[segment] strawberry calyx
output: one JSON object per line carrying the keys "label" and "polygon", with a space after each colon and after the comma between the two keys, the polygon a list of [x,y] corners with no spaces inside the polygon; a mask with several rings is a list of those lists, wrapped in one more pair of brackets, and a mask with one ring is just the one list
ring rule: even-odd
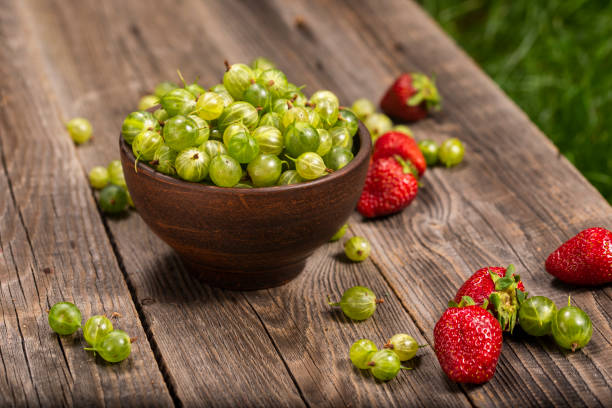
{"label": "strawberry calyx", "polygon": [[411,173],[417,180],[419,179],[419,175],[418,171],[412,162],[408,161],[404,159],[399,155],[397,155],[397,154],[393,156],[396,161],[401,165],[403,169],[403,173],[406,174]]}
{"label": "strawberry calyx", "polygon": [[500,323],[502,330],[512,333],[517,321],[518,311],[520,306],[528,295],[517,287],[520,280],[520,276],[514,273],[515,269],[514,265],[509,265],[506,270],[505,277],[501,277],[490,270],[490,276],[495,285],[495,291],[490,294],[489,300],[493,313]]}
{"label": "strawberry calyx", "polygon": [[429,79],[426,75],[419,73],[411,73],[412,83],[412,87],[416,92],[405,102],[409,106],[417,106],[424,102],[428,110],[429,109],[433,109],[440,110],[440,103],[441,99],[433,79]]}

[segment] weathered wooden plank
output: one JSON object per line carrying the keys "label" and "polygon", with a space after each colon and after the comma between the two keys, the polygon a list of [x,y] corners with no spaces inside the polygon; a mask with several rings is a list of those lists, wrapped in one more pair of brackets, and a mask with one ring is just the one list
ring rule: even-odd
{"label": "weathered wooden plank", "polygon": [[[0,327],[0,358],[2,365],[0,388],[0,404],[4,406],[73,406],[132,405],[171,406],[172,401],[141,325],[127,286],[113,254],[111,246],[74,153],[74,148],[57,116],[57,102],[50,94],[49,82],[41,68],[42,61],[38,55],[39,42],[32,34],[31,20],[20,2],[8,2],[0,12],[0,38],[3,45],[0,50],[0,145],[2,164],[0,175],[0,244],[1,248],[0,277],[1,308]],[[85,344],[81,334],[59,338],[48,326],[46,312],[56,301],[71,300],[79,306],[85,318],[94,314],[118,312],[123,316],[114,324],[137,338],[130,359],[120,364],[110,365],[95,359],[93,355],[82,350]]]}
{"label": "weathered wooden plank", "polygon": [[[351,99],[363,95],[377,98],[394,76],[404,70],[417,69],[436,74],[446,103],[444,111],[430,120],[415,126],[417,137],[430,137],[439,140],[455,135],[468,143],[467,163],[451,171],[440,169],[431,170],[425,179],[426,186],[415,204],[402,215],[371,223],[357,223],[353,228],[375,242],[381,250],[375,252],[373,259],[430,340],[433,325],[462,281],[475,270],[484,265],[514,262],[519,267],[533,292],[550,296],[561,305],[571,288],[554,283],[543,270],[544,257],[561,242],[583,227],[598,225],[610,226],[612,220],[610,208],[594,189],[557,152],[514,105],[455,47],[431,23],[421,10],[411,3],[389,2],[382,8],[378,2],[362,3],[356,11],[354,6],[328,8],[323,14],[318,7],[284,8],[286,22],[301,14],[301,27],[310,27],[304,41],[318,43],[317,54],[308,54],[308,46],[298,47],[307,54],[305,59],[329,61],[329,73]],[[509,338],[495,379],[483,387],[467,388],[471,401],[479,405],[525,403],[548,404],[605,405],[611,401],[612,391],[609,385],[611,353],[609,348],[610,320],[602,310],[609,310],[610,288],[595,290],[572,290],[577,304],[589,312],[598,330],[588,348],[581,353],[565,357],[553,344],[543,341],[544,347],[532,341],[526,344]],[[348,81],[337,57],[360,68],[352,71],[356,77]],[[347,32],[340,50],[333,31]],[[388,67],[381,73],[380,65]]]}
{"label": "weathered wooden plank", "polygon": [[[143,316],[159,359],[177,399],[185,406],[303,406],[300,395],[258,317],[242,294],[212,289],[199,282],[186,272],[174,253],[149,230],[136,213],[126,217],[106,220],[106,224]],[[194,78],[194,71],[203,74],[202,83],[215,84],[223,73],[223,58],[214,47],[201,48],[195,56],[187,46],[185,38],[199,38],[192,30],[202,21],[191,6],[178,7],[172,1],[157,5],[154,10],[147,3],[114,4],[106,6],[94,1],[79,3],[68,9],[59,3],[41,2],[31,9],[39,27],[37,34],[40,38],[59,38],[63,41],[51,42],[45,51],[46,67],[64,116],[84,115],[93,122],[96,131],[93,143],[79,147],[77,153],[84,171],[118,157],[117,140],[121,122],[127,113],[135,109],[138,99],[158,81],[177,78],[175,69],[179,66],[187,78]],[[214,52],[219,65],[205,71],[199,64]],[[148,24],[148,18],[161,19],[156,25]],[[105,38],[103,47],[96,46],[99,38]],[[159,26],[166,26],[169,30],[159,30]],[[74,22],[67,26],[63,21]]]}

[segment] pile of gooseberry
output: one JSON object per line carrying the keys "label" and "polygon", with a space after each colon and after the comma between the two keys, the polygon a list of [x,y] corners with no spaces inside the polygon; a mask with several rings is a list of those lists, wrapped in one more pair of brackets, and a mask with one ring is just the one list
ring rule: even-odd
{"label": "pile of gooseberry", "polygon": [[410,360],[416,356],[418,349],[427,345],[419,345],[413,337],[407,334],[400,333],[391,337],[388,342],[384,345],[382,350],[378,350],[375,343],[368,339],[361,339],[354,342],[349,351],[349,357],[354,366],[362,370],[369,370],[375,378],[381,381],[387,381],[396,377],[400,369],[412,369],[408,367],[402,366],[402,362]]}
{"label": "pile of gooseberry", "polygon": [[[105,315],[97,315],[89,318],[83,327],[83,336],[90,346],[84,350],[93,351],[106,361],[114,363],[122,361],[130,355],[132,340],[125,331],[114,329],[112,322]],[[58,302],[49,310],[48,321],[51,329],[58,334],[64,336],[74,334],[81,326],[82,317],[79,309],[73,303],[67,302]]]}
{"label": "pile of gooseberry", "polygon": [[551,335],[555,341],[561,348],[574,351],[587,345],[592,336],[593,330],[592,323],[589,317],[584,311],[577,307],[571,305],[571,299],[569,296],[567,306],[558,310],[554,302],[550,299],[543,296],[534,296],[527,299],[520,305],[519,312],[519,324],[526,333],[533,336],[540,336]]}
{"label": "pile of gooseberry", "polygon": [[132,207],[134,206],[125,181],[122,165],[119,160],[114,160],[109,163],[107,167],[100,166],[96,166],[91,169],[89,173],[89,177],[90,185],[95,189],[100,190],[99,201],[99,205],[103,212],[110,214],[118,214],[124,212],[129,206]]}
{"label": "pile of gooseberry", "polygon": [[196,82],[187,84],[179,73],[182,86],[167,82],[159,83],[153,94],[142,97],[136,111],[129,114],[124,120],[121,131],[123,139],[130,145],[137,161],[145,163],[161,173],[188,181],[223,187],[248,188],[292,184],[318,179],[347,165],[353,158],[353,140],[358,128],[358,117],[349,109],[341,106],[337,96],[329,90],[319,90],[307,98],[301,87],[289,82],[283,72],[267,59],[259,57],[250,64],[227,64],[222,82],[206,89]]}
{"label": "pile of gooseberry", "polygon": [[[383,113],[377,112],[374,104],[366,98],[359,98],[353,104],[351,108],[358,119],[363,121],[365,126],[369,129],[373,143],[382,135],[387,132],[392,131],[401,132],[414,139],[413,131],[407,126],[402,124],[394,125],[391,119]],[[419,141],[418,145],[426,161],[427,166],[431,166],[440,163],[447,167],[451,167],[457,165],[462,162],[464,155],[464,145],[458,138],[448,138],[440,145],[431,139],[424,139]]]}

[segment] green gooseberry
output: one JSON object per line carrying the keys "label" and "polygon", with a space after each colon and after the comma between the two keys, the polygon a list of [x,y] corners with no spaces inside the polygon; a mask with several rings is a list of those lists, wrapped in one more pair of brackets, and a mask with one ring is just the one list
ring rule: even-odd
{"label": "green gooseberry", "polygon": [[282,170],[282,162],[276,155],[268,154],[260,154],[250,161],[247,167],[247,171],[255,187],[263,187],[274,186],[279,180]]}
{"label": "green gooseberry", "polygon": [[223,84],[219,83],[209,88],[210,93],[211,92],[218,93],[225,93],[229,94],[227,90]]}
{"label": "green gooseberry", "polygon": [[286,151],[290,157],[297,157],[306,152],[317,152],[320,142],[319,134],[316,129],[309,124],[304,122],[296,122],[290,125],[289,125],[284,134],[284,142]]}
{"label": "green gooseberry", "polygon": [[269,112],[264,114],[261,118],[259,122],[259,127],[266,126],[271,126],[280,129],[280,127],[281,115],[275,112]]}
{"label": "green gooseberry", "polygon": [[364,121],[366,117],[367,117],[376,111],[375,105],[367,98],[360,98],[355,100],[351,108],[351,110],[358,116],[359,120]]}
{"label": "green gooseberry", "polygon": [[245,91],[255,79],[254,74],[251,68],[244,64],[232,64],[231,66],[226,63],[226,67],[227,69],[223,76],[223,84],[228,93],[231,95],[234,100],[240,100],[242,97]]}
{"label": "green gooseberry", "polygon": [[346,233],[348,229],[349,225],[350,224],[345,224],[331,237],[330,242],[334,242],[340,240]]}
{"label": "green gooseberry", "polygon": [[392,351],[387,349],[383,349],[371,355],[367,364],[370,369],[373,376],[380,381],[387,381],[395,378],[402,367],[401,362],[397,354]]}
{"label": "green gooseberry", "polygon": [[350,110],[346,108],[341,108],[339,111],[339,117],[336,123],[337,126],[341,126],[347,128],[351,137],[351,138],[357,133],[359,120],[355,114]]}
{"label": "green gooseberry", "polygon": [[543,296],[535,296],[525,300],[520,306],[518,318],[519,318],[519,324],[526,333],[535,336],[543,336],[551,333],[551,329],[552,321],[557,312],[556,306],[552,300]]}
{"label": "green gooseberry", "polygon": [[154,155],[156,150],[163,144],[163,139],[161,135],[156,131],[150,130],[146,130],[135,136],[137,137],[133,140],[132,147],[133,152],[136,157],[136,161],[142,160],[147,161],[153,160]]}
{"label": "green gooseberry", "polygon": [[289,110],[292,106],[291,102],[287,99],[281,98],[279,98],[274,100],[271,107],[271,111],[280,115],[281,119],[285,112]]}
{"label": "green gooseberry", "polygon": [[339,116],[339,109],[338,104],[328,100],[321,100],[314,108],[316,112],[319,116],[322,122],[324,128],[330,128],[336,124],[338,120]]}
{"label": "green gooseberry", "polygon": [[104,337],[113,330],[113,326],[111,321],[105,316],[101,315],[96,315],[89,318],[86,322],[83,328],[83,334],[85,339],[90,345],[94,346]]}
{"label": "green gooseberry", "polygon": [[346,316],[353,320],[360,321],[364,320],[370,317],[374,312],[378,303],[382,303],[383,299],[376,299],[376,295],[368,288],[361,286],[355,286],[346,290],[341,298],[340,302],[328,302],[332,306],[339,306]]}
{"label": "green gooseberry", "polygon": [[48,314],[48,323],[53,331],[60,335],[70,335],[77,331],[81,326],[81,321],[82,319],[80,310],[72,303],[68,302],[60,302],[53,305]]}
{"label": "green gooseberry", "polygon": [[373,143],[383,134],[391,130],[393,126],[393,123],[390,118],[386,115],[382,113],[375,112],[370,115],[364,120],[364,124],[370,133]]}
{"label": "green gooseberry", "polygon": [[271,98],[266,87],[255,82],[254,81],[245,91],[242,99],[250,104],[255,107],[258,111],[267,110],[271,102]]}
{"label": "green gooseberry", "polygon": [[172,90],[171,90],[162,97],[160,102],[162,106],[167,112],[170,118],[177,115],[183,115],[185,116],[195,111],[196,107],[196,99],[194,95],[188,91],[182,88],[177,88]]}
{"label": "green gooseberry", "polygon": [[369,369],[368,364],[372,355],[378,351],[378,350],[374,342],[368,339],[361,339],[354,342],[351,347],[349,352],[349,356],[351,361],[357,368],[362,369]]}
{"label": "green gooseberry", "polygon": [[304,86],[299,87],[292,83],[287,83],[287,90],[285,98],[291,100],[294,106],[299,106],[304,107],[308,101],[304,94],[301,90]]}
{"label": "green gooseberry", "polygon": [[104,360],[113,363],[119,362],[124,360],[131,354],[131,339],[123,330],[113,330],[103,337],[93,347],[85,348],[85,350],[97,352]]}
{"label": "green gooseberry", "polygon": [[415,339],[411,336],[403,333],[393,335],[384,346],[384,348],[392,350],[398,357],[402,361],[406,361],[414,358],[419,348],[425,347],[428,345],[419,345]]}
{"label": "green gooseberry", "polygon": [[332,92],[328,90],[318,90],[312,95],[310,99],[310,103],[316,106],[317,105],[324,101],[330,102],[338,107],[339,107],[339,100],[336,95]]}
{"label": "green gooseberry", "polygon": [[233,187],[238,184],[242,176],[242,169],[237,160],[226,154],[220,154],[213,157],[210,163],[209,170],[209,176],[215,185],[221,187]]}
{"label": "green gooseberry", "polygon": [[189,115],[188,118],[192,119],[196,124],[198,132],[198,135],[195,142],[194,141],[194,146],[199,146],[205,143],[209,139],[210,133],[210,127],[207,121],[196,115]]}
{"label": "green gooseberry", "polygon": [[160,83],[155,87],[154,94],[155,96],[160,99],[171,90],[178,88],[178,87],[179,86],[174,83],[166,81]]}
{"label": "green gooseberry", "polygon": [[160,104],[160,100],[157,96],[153,95],[144,95],[139,101],[138,106],[138,110],[140,111],[144,111],[153,107]]}
{"label": "green gooseberry", "polygon": [[157,120],[158,124],[162,124],[167,120],[169,116],[166,110],[162,108],[157,108],[153,113],[154,118]]}
{"label": "green gooseberry", "polygon": [[92,135],[92,125],[87,119],[83,118],[74,118],[66,123],[66,127],[69,134],[72,139],[76,144],[80,144],[84,143],[90,139]]}
{"label": "green gooseberry", "polygon": [[308,113],[305,108],[294,106],[288,110],[282,115],[281,122],[281,129],[285,129],[292,124],[296,122],[302,122],[309,123],[309,118]]}
{"label": "green gooseberry", "polygon": [[127,193],[126,189],[117,185],[111,184],[101,190],[99,201],[99,205],[103,212],[110,214],[117,214],[122,212],[126,210],[128,204]]}
{"label": "green gooseberry", "polygon": [[356,262],[360,262],[368,258],[371,251],[371,247],[369,242],[365,238],[358,236],[351,237],[345,244],[344,248],[346,256],[351,260]]}
{"label": "green gooseberry", "polygon": [[253,188],[253,186],[245,182],[241,183],[239,183],[234,186],[234,188]]}
{"label": "green gooseberry", "polygon": [[160,126],[158,120],[151,113],[144,111],[136,111],[127,115],[122,125],[121,134],[127,143],[132,144],[135,137],[142,132],[146,130],[160,130]]}
{"label": "green gooseberry", "polygon": [[318,178],[324,175],[326,171],[326,167],[324,162],[322,158],[317,154],[313,152],[307,152],[300,155],[295,162],[296,166],[296,170],[301,177],[306,180],[313,180]]}
{"label": "green gooseberry", "polygon": [[224,101],[223,97],[219,94],[214,92],[205,92],[197,99],[196,106],[196,114],[201,118],[205,120],[213,120],[218,118],[222,113],[225,107]]}
{"label": "green gooseberry", "polygon": [[158,147],[150,164],[158,171],[164,174],[172,176],[176,175],[175,162],[178,153],[167,145],[163,144]]}
{"label": "green gooseberry", "polygon": [[261,153],[268,154],[279,155],[282,151],[284,147],[284,142],[282,134],[278,129],[272,126],[265,125],[261,125],[255,129],[252,133],[253,138],[257,141],[260,148]]}
{"label": "green gooseberry", "polygon": [[345,148],[341,147],[332,147],[328,154],[323,157],[326,167],[330,169],[335,171],[339,170],[348,164],[354,158],[353,153],[349,150]]}
{"label": "green gooseberry", "polygon": [[332,139],[332,147],[342,147],[351,150],[352,148],[353,141],[349,131],[346,127],[340,126],[335,126],[331,128],[330,127],[329,132]]}
{"label": "green gooseberry", "polygon": [[221,142],[217,140],[209,140],[203,145],[199,147],[207,153],[210,158],[212,158],[218,155],[223,154],[227,155],[228,153],[226,146]]}
{"label": "green gooseberry", "polygon": [[204,88],[198,84],[194,82],[195,83],[185,85],[184,89],[191,93],[194,97],[199,98],[199,96],[205,93],[206,92]]}
{"label": "green gooseberry", "polygon": [[208,174],[210,161],[211,159],[205,151],[195,147],[191,147],[179,152],[176,158],[175,165],[177,173],[183,180],[195,182],[202,181]]}
{"label": "green gooseberry", "polygon": [[239,133],[243,133],[246,135],[250,135],[250,132],[248,128],[240,122],[231,124],[227,127],[223,133],[223,142],[226,147],[228,146],[230,141],[232,137]]}
{"label": "green gooseberry", "polygon": [[318,128],[317,131],[318,132],[320,141],[319,146],[316,152],[319,156],[324,157],[330,151],[333,146],[333,141],[331,135],[328,130],[322,128]]}
{"label": "green gooseberry", "polygon": [[391,130],[393,131],[402,133],[412,138],[414,138],[413,132],[412,131],[409,127],[405,125],[399,124],[400,125],[395,125]]}
{"label": "green gooseberry", "polygon": [[287,79],[284,73],[277,69],[274,68],[263,71],[257,78],[257,82],[265,87],[268,91],[270,95],[273,99],[283,98],[287,92]]}
{"label": "green gooseberry", "polygon": [[177,151],[181,151],[190,147],[194,147],[199,137],[199,130],[196,122],[192,118],[181,115],[177,115],[167,120],[163,128],[163,139],[168,146]]}
{"label": "green gooseberry", "polygon": [[251,66],[252,69],[260,69],[263,71],[270,69],[274,69],[275,68],[275,64],[270,60],[264,57],[257,57],[252,61]]}
{"label": "green gooseberry", "polygon": [[591,319],[584,311],[577,307],[571,306],[571,301],[568,296],[568,306],[557,311],[552,320],[551,329],[552,335],[556,343],[561,347],[565,349],[569,349],[573,352],[587,345],[592,337],[593,329]]}
{"label": "green gooseberry", "polygon": [[101,189],[108,185],[110,179],[108,169],[102,166],[96,166],[91,169],[88,175],[91,186],[96,189]]}
{"label": "green gooseberry", "polygon": [[259,146],[256,140],[251,136],[243,132],[239,132],[230,138],[227,146],[228,154],[242,164],[250,163],[259,153]]}
{"label": "green gooseberry", "polygon": [[316,111],[312,108],[306,108],[306,111],[308,115],[308,123],[312,126],[318,129],[322,127],[322,121],[320,117]]}
{"label": "green gooseberry", "polygon": [[229,125],[236,123],[242,123],[250,130],[256,129],[259,118],[258,111],[251,104],[241,101],[231,103],[228,107],[227,106],[217,120],[217,126],[222,133]]}
{"label": "green gooseberry", "polygon": [[299,175],[296,170],[285,170],[281,175],[277,183],[277,185],[288,185],[300,183],[304,181]]}
{"label": "green gooseberry", "polygon": [[439,148],[438,144],[434,141],[426,139],[428,140],[423,140],[418,143],[418,146],[425,159],[427,165],[430,166],[435,165],[438,161],[438,154]]}
{"label": "green gooseberry", "polygon": [[438,157],[441,163],[447,167],[451,167],[456,165],[462,162],[464,155],[464,147],[462,143],[459,139],[455,138],[451,138],[444,141],[440,147],[438,151]]}
{"label": "green gooseberry", "polygon": [[119,160],[112,160],[107,167],[109,178],[110,183],[127,189],[127,185],[126,184],[122,165]]}

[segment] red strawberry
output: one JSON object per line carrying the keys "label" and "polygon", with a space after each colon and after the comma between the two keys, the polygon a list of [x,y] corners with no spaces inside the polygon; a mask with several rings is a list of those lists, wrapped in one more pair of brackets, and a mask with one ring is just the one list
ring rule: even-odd
{"label": "red strawberry", "polygon": [[357,206],[357,210],[364,216],[369,218],[398,212],[410,204],[416,196],[418,189],[418,181],[412,173],[409,165],[400,157],[394,157],[384,158],[371,162],[363,191]]}
{"label": "red strawberry", "polygon": [[400,132],[391,131],[384,134],[377,139],[374,148],[373,159],[375,160],[396,155],[400,155],[403,159],[408,160],[415,166],[418,172],[419,176],[425,172],[426,168],[426,162],[424,157],[415,140],[405,134]]}
{"label": "red strawberry", "polygon": [[387,91],[380,104],[382,110],[388,115],[394,118],[406,121],[416,121],[426,117],[429,109],[439,109],[440,105],[440,97],[433,81],[429,79],[426,75],[419,73],[401,74]]}
{"label": "red strawberry", "polygon": [[582,285],[597,285],[612,282],[612,232],[602,228],[590,228],[582,231],[562,245],[547,257],[545,266],[548,273],[567,283]]}
{"label": "red strawberry", "polygon": [[453,302],[448,305],[457,305],[465,295],[472,298],[477,305],[487,307],[498,319],[503,330],[512,332],[516,323],[519,306],[526,297],[525,289],[519,275],[514,275],[515,269],[514,265],[509,265],[507,269],[502,267],[486,267],[478,270],[464,283],[458,291]]}
{"label": "red strawberry", "polygon": [[493,378],[502,346],[503,334],[499,323],[490,313],[481,307],[474,305],[474,301],[470,297],[465,297],[459,306],[447,309],[436,324],[434,330],[434,349],[439,362],[443,370],[452,381],[462,383],[483,383]]}

